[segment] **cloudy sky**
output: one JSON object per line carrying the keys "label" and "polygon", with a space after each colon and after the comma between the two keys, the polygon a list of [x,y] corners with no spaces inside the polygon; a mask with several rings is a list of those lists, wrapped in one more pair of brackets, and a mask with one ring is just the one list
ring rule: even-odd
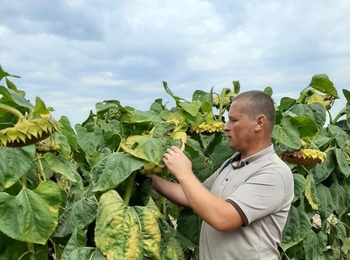
{"label": "cloudy sky", "polygon": [[[109,99],[119,100],[122,104],[146,111],[155,99],[162,98],[172,107],[172,100],[164,91],[161,81],[166,81],[173,93],[188,100],[197,88],[208,92],[213,87],[217,93],[224,87],[232,87],[232,80],[240,80],[241,91],[272,86],[275,100],[287,96],[296,98],[301,90],[307,86],[314,74],[327,74],[343,99],[342,89],[350,89],[350,0],[327,1],[323,0],[314,1],[216,0],[209,1],[199,0],[126,0],[2,0],[0,11],[0,64],[5,71],[22,77],[18,79],[12,79],[19,89],[24,90],[32,102],[37,95],[48,105],[55,109],[53,115],[57,120],[62,115],[68,116],[73,126],[84,121],[97,102]],[[341,109],[344,104],[337,101],[333,109]]]}

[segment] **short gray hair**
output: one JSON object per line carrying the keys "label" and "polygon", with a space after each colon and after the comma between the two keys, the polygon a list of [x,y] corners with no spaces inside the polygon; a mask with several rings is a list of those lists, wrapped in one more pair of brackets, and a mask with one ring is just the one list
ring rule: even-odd
{"label": "short gray hair", "polygon": [[236,96],[234,100],[243,100],[243,99],[247,101],[243,107],[241,109],[242,112],[247,114],[250,118],[254,118],[259,115],[263,114],[266,118],[269,125],[269,126],[271,133],[275,124],[275,119],[276,115],[275,111],[274,102],[272,98],[268,95],[265,92],[256,90],[252,90],[252,91],[243,92]]}

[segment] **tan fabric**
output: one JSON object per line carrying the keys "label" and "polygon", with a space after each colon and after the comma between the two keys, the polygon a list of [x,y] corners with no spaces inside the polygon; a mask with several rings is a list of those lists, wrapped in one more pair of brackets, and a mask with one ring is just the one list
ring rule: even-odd
{"label": "tan fabric", "polygon": [[[225,167],[222,171],[218,170],[203,183],[214,194],[229,201],[238,211],[244,220],[245,226],[230,232],[218,232],[203,221],[200,239],[200,260],[226,260],[244,259],[255,260],[253,259],[266,260],[278,259],[278,245],[281,241],[282,231],[286,222],[292,199],[294,195],[294,185],[292,172],[289,168],[275,153],[272,146],[252,156],[241,161],[236,161],[234,159],[232,164]],[[239,154],[233,158],[239,160]]]}

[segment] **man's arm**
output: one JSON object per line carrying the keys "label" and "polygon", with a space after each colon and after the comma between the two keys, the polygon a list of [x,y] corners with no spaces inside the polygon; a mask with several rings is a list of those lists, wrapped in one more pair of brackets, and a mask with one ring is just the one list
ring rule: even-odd
{"label": "man's arm", "polygon": [[202,219],[218,231],[229,231],[241,227],[244,223],[238,211],[228,202],[223,199],[216,196],[206,189],[193,173],[192,170],[192,165],[190,161],[180,149],[176,147],[172,147],[164,156],[163,160],[168,169],[177,179],[188,202],[188,204]]}
{"label": "man's arm", "polygon": [[171,182],[160,177],[156,175],[152,175],[151,177],[153,186],[159,193],[173,202],[181,206],[187,207],[191,207],[190,206],[182,188],[178,183]]}

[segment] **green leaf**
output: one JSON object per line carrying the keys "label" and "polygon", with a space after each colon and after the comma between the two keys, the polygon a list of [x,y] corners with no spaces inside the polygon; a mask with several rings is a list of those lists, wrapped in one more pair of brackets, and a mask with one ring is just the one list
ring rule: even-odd
{"label": "green leaf", "polygon": [[188,208],[184,208],[180,211],[180,215],[177,219],[177,231],[192,242],[195,246],[199,244],[199,237],[202,221],[198,216],[198,215]]}
{"label": "green leaf", "polygon": [[142,241],[140,238],[142,237],[141,228],[140,228],[137,215],[134,209],[126,206],[117,192],[113,190],[105,193],[101,196],[98,207],[95,232],[95,241],[98,248],[109,259],[142,259]]}
{"label": "green leaf", "polygon": [[50,112],[47,108],[44,102],[38,97],[36,97],[35,101],[35,105],[33,109],[33,113],[36,114],[49,114]]}
{"label": "green leaf", "polygon": [[236,95],[237,94],[240,92],[240,82],[238,81],[232,81],[233,87],[233,91]]}
{"label": "green leaf", "polygon": [[289,214],[284,230],[283,230],[281,247],[284,252],[288,249],[301,242],[309,232],[311,227],[311,223],[308,216],[303,209],[294,207],[292,204]]}
{"label": "green leaf", "polygon": [[131,135],[126,140],[122,141],[120,145],[123,150],[127,153],[133,156],[156,164],[157,165],[162,167],[164,165],[162,161],[163,155],[167,147],[163,147],[162,138],[154,138],[144,135]]}
{"label": "green leaf", "polygon": [[94,197],[89,198],[83,198],[75,202],[66,209],[60,216],[58,221],[58,225],[55,231],[52,236],[57,237],[65,237],[73,232],[75,228],[85,229],[87,226],[95,220],[96,216],[97,207],[97,203]]}
{"label": "green leaf", "polygon": [[264,90],[264,94],[265,93],[271,97],[273,94],[273,89],[272,88],[268,86],[268,88],[267,86]]}
{"label": "green leaf", "polygon": [[46,181],[41,183],[34,191],[24,188],[21,191],[17,196],[12,196],[4,192],[0,192],[0,231],[14,239],[31,243],[45,244],[55,229],[57,225],[58,212],[61,202],[61,196],[60,191],[57,185],[50,181]]}
{"label": "green leaf", "polygon": [[141,237],[143,246],[142,249],[142,254],[144,259],[160,259],[161,251],[161,235],[160,228],[158,224],[158,219],[162,216],[158,209],[154,204],[154,207],[142,207],[138,206],[134,208],[138,216],[139,221],[141,229],[142,236]]}
{"label": "green leaf", "polygon": [[309,203],[313,210],[318,210],[318,199],[316,190],[316,186],[313,178],[312,175],[308,175],[306,178],[305,187],[305,195]]}
{"label": "green leaf", "polygon": [[133,172],[141,168],[145,164],[140,160],[135,158],[128,154],[120,153],[113,153],[106,157],[95,166],[91,171],[91,180],[93,184],[93,191],[104,191],[115,188],[122,182],[128,178]]}
{"label": "green leaf", "polygon": [[316,124],[319,130],[321,130],[324,126],[326,122],[327,118],[327,112],[325,108],[321,103],[316,102],[314,103],[308,104],[309,109],[306,115],[312,118]]}
{"label": "green leaf", "polygon": [[293,202],[297,201],[304,193],[306,184],[306,180],[304,176],[300,174],[293,174],[294,182],[294,197]]}
{"label": "green leaf", "polygon": [[158,113],[157,113],[153,111],[142,111],[136,110],[132,112],[131,115],[130,119],[128,123],[151,123],[154,125],[155,125],[162,121]]}
{"label": "green leaf", "polygon": [[202,102],[197,100],[196,100],[192,102],[191,103],[186,101],[187,102],[182,102],[178,104],[179,106],[183,108],[186,112],[195,117],[199,112],[200,109],[202,105]]}
{"label": "green leaf", "polygon": [[319,211],[322,219],[326,219],[327,218],[331,215],[335,208],[333,198],[332,200],[332,195],[329,188],[323,185],[324,184],[320,184],[316,187],[319,206]]}
{"label": "green leaf", "polygon": [[80,178],[76,168],[71,162],[67,160],[61,155],[57,155],[57,156],[51,153],[47,153],[45,157],[45,159],[48,164],[53,171],[59,173],[64,176],[69,180],[73,182],[77,182],[78,178]]}
{"label": "green leaf", "polygon": [[348,134],[339,127],[338,126],[330,125],[329,124],[328,129],[335,139],[339,147],[339,148],[344,149],[349,143],[349,138]]}
{"label": "green leaf", "polygon": [[301,137],[306,137],[315,135],[318,131],[317,125],[316,124],[311,118],[304,116],[298,116],[290,118],[290,121],[298,130],[300,134]]}
{"label": "green leaf", "polygon": [[348,103],[346,105],[346,120],[348,128],[350,129],[350,103],[348,100]]}
{"label": "green leaf", "polygon": [[[12,239],[9,237],[0,232],[0,259],[3,260],[30,260],[30,259],[33,255],[29,254],[28,248],[28,244],[27,243]],[[48,259],[49,251],[49,249],[47,245],[43,245],[35,244],[33,245],[35,253],[34,258],[35,259]]]}
{"label": "green leaf", "polygon": [[178,104],[179,101],[184,99],[181,98],[176,96],[175,96],[168,86],[167,83],[168,82],[163,81],[163,86],[166,92],[174,99],[176,104]]}
{"label": "green leaf", "polygon": [[167,240],[165,240],[164,250],[162,250],[162,258],[160,259],[173,260],[185,260],[185,259],[181,246],[176,238],[172,237],[171,237]]}
{"label": "green leaf", "polygon": [[282,121],[282,126],[276,125],[275,126],[273,130],[272,137],[275,141],[288,147],[294,150],[296,150],[300,148],[301,142],[300,135],[298,129],[293,125],[291,123],[288,119],[286,119]]}
{"label": "green leaf", "polygon": [[282,99],[281,97],[279,109],[283,111],[286,111],[287,110],[296,104],[296,100],[288,97],[283,97]]}
{"label": "green leaf", "polygon": [[8,88],[13,90],[14,91],[24,97],[25,96],[25,92],[21,90],[18,90],[15,84],[7,78],[6,79],[6,83]]}
{"label": "green leaf", "polygon": [[77,136],[75,132],[72,128],[69,120],[66,116],[62,116],[59,120],[60,126],[60,131],[67,139],[68,143],[74,152],[76,152],[78,151],[78,147]]}
{"label": "green leaf", "polygon": [[102,142],[103,138],[103,133],[101,129],[100,128],[96,128],[94,132],[90,132],[85,128],[79,125],[75,126],[77,132],[78,144],[83,151],[87,154],[88,154],[93,151],[97,150],[99,144]]}
{"label": "green leaf", "polygon": [[19,78],[21,77],[12,74],[8,74],[10,73],[4,71],[0,65],[0,80],[2,80],[2,78],[10,76],[13,77]]}
{"label": "green leaf", "polygon": [[26,99],[24,97],[13,90],[12,89],[8,89],[2,86],[0,86],[0,94],[8,100],[13,102],[22,107],[26,108],[30,110],[33,110],[34,106]]}
{"label": "green leaf", "polygon": [[328,162],[315,165],[310,171],[314,179],[316,185],[317,185],[323,181],[326,180],[336,167],[336,161],[333,150],[331,150],[327,152],[327,161]]}
{"label": "green leaf", "polygon": [[333,182],[330,188],[330,193],[331,191],[332,198],[335,204],[335,211],[339,217],[340,217],[347,212],[346,195],[346,191],[344,187],[338,183],[338,181],[336,177],[334,177],[333,180]]}
{"label": "green leaf", "polygon": [[327,234],[323,232],[321,232],[317,234],[311,230],[310,231],[306,236],[304,240],[304,246],[306,258],[304,259],[309,260],[319,259],[319,256],[321,256],[327,244]]}
{"label": "green leaf", "polygon": [[323,127],[326,121],[326,110],[323,106],[322,104],[315,102],[317,103],[312,103],[307,105],[303,104],[297,104],[290,108],[291,109],[287,112],[291,112],[298,116],[305,116],[311,118],[316,124],[318,129],[321,130]]}
{"label": "green leaf", "polygon": [[329,77],[325,74],[317,74],[313,76],[309,85],[309,87],[311,87],[318,91],[319,91],[325,94],[329,94],[337,98],[339,98],[336,88],[334,88],[333,83],[333,82],[329,80]]}
{"label": "green leaf", "polygon": [[347,103],[350,103],[350,91],[345,89],[341,90],[343,91],[343,94],[347,101]]}
{"label": "green leaf", "polygon": [[27,146],[20,148],[14,148],[0,147],[0,192],[10,187],[14,184],[25,174],[30,170],[34,162],[35,156],[35,149],[34,145],[29,145],[31,146]]}
{"label": "green leaf", "polygon": [[334,150],[339,171],[346,177],[349,177],[350,175],[350,167],[347,161],[345,153],[340,149],[338,148],[334,148]]}
{"label": "green leaf", "polygon": [[104,260],[106,259],[97,248],[86,247],[87,240],[85,236],[85,232],[82,229],[76,228],[64,249],[62,256],[60,259],[63,260],[79,259],[100,260]]}

